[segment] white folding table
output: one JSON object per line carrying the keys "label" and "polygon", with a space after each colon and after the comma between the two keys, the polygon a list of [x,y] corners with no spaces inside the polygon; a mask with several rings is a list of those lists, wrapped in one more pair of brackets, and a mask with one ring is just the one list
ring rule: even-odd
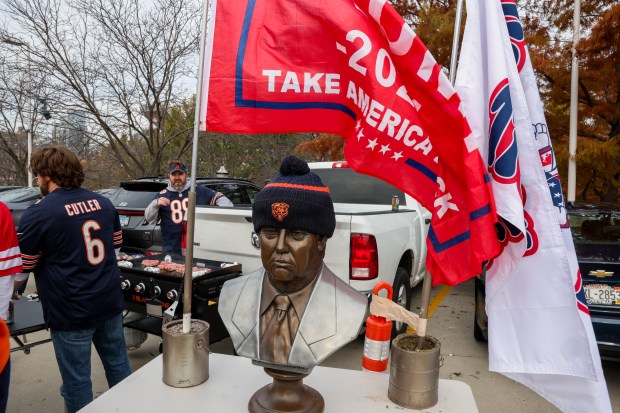
{"label": "white folding table", "polygon": [[[239,357],[212,353],[209,357],[209,379],[203,384],[189,388],[175,388],[167,386],[162,380],[162,355],[157,357],[113,388],[107,391],[80,411],[86,413],[135,412],[173,412],[196,413],[215,412],[222,413],[247,412],[247,403],[254,392],[272,380],[261,367],[253,365],[250,359]],[[325,401],[325,413],[364,412],[388,412],[394,409],[401,411],[415,411],[398,407],[387,398],[389,374],[323,367],[318,366],[303,381],[321,393]],[[471,389],[466,383],[454,380],[439,379],[439,404],[423,412],[462,413],[478,411]]]}

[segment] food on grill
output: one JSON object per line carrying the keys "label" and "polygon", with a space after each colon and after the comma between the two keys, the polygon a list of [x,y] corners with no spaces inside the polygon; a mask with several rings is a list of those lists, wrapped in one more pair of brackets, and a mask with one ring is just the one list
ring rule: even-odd
{"label": "food on grill", "polygon": [[130,268],[134,267],[133,266],[133,264],[131,262],[127,261],[118,261],[118,263],[117,263],[119,267]]}
{"label": "food on grill", "polygon": [[192,276],[195,277],[204,275],[212,271],[212,270],[208,268],[194,267],[192,269]]}
{"label": "food on grill", "polygon": [[145,267],[156,267],[159,263],[161,261],[157,260],[152,260],[144,259],[146,260],[142,260],[142,265]]}
{"label": "food on grill", "polygon": [[121,252],[116,256],[117,260],[117,261],[126,260],[131,258],[130,256],[124,253]]}
{"label": "food on grill", "polygon": [[163,261],[157,266],[160,270],[172,272],[176,272],[183,273],[185,270],[185,266],[186,265],[172,262],[167,262]]}

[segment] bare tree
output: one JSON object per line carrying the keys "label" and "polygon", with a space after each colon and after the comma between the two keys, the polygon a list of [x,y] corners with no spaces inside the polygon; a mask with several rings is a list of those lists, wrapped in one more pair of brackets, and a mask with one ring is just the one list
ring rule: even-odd
{"label": "bare tree", "polygon": [[[39,107],[36,103],[36,95],[45,93],[41,86],[41,79],[34,70],[24,51],[15,50],[4,43],[0,53],[0,164],[4,167],[0,168],[0,182],[7,184],[27,185],[27,150],[28,130],[32,131],[33,142],[41,141],[43,135],[39,136],[37,130],[44,129],[38,111]],[[0,36],[0,41],[4,40]]]}
{"label": "bare tree", "polygon": [[223,165],[232,176],[251,180],[261,185],[268,179],[274,176],[285,156],[295,153],[296,146],[304,140],[308,139],[312,135],[304,133],[274,135],[276,134],[252,135],[229,134],[211,132],[203,134],[199,147],[199,160],[198,171],[203,175],[213,175]]}
{"label": "bare tree", "polygon": [[20,35],[30,38],[32,58],[43,67],[48,88],[53,90],[46,99],[55,110],[64,112],[66,117],[77,113],[86,117],[89,131],[83,135],[89,138],[89,144],[111,152],[128,177],[158,173],[162,162],[171,157],[179,157],[189,148],[191,141],[191,127],[171,128],[166,126],[169,108],[180,103],[188,95],[183,86],[191,77],[196,64],[200,18],[199,3],[193,0],[158,0],[151,2],[136,0],[0,0],[20,28]]}

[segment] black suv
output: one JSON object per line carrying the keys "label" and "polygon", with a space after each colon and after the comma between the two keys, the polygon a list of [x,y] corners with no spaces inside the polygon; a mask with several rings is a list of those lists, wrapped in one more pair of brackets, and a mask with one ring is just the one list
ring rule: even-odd
{"label": "black suv", "polygon": [[[601,356],[620,357],[620,206],[616,204],[597,203],[595,204],[578,204],[567,209],[568,216],[580,271],[583,280],[584,290]],[[474,338],[479,341],[487,341],[487,315],[485,309],[485,293],[484,276],[475,279],[475,303]]]}
{"label": "black suv", "polygon": [[[118,211],[120,216],[121,226],[123,230],[123,251],[134,252],[144,251],[154,253],[161,252],[163,246],[159,222],[147,222],[144,218],[144,213],[146,208],[159,192],[167,187],[169,180],[165,177],[148,177],[131,181],[121,182],[120,187],[111,193],[106,194]],[[231,178],[196,178],[196,184],[222,193],[236,206],[251,206],[256,195],[261,188],[252,182],[247,180]]]}

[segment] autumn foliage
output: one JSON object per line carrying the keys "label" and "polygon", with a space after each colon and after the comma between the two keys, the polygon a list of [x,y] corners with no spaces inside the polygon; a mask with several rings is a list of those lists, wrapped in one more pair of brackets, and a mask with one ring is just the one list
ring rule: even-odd
{"label": "autumn foliage", "polygon": [[343,138],[337,135],[321,133],[315,137],[299,144],[294,150],[298,153],[303,154],[315,161],[334,161],[343,159],[344,142]]}
{"label": "autumn foliage", "polygon": [[[581,17],[581,35],[578,47],[579,73],[578,100],[579,104],[577,160],[577,182],[578,198],[618,202],[620,179],[620,111],[619,94],[620,72],[620,4],[606,1],[582,2]],[[540,90],[544,100],[547,119],[558,161],[559,170],[565,185],[568,158],[571,58],[573,14],[573,0],[555,0],[546,2],[527,2],[522,6],[529,14],[522,16],[532,61],[538,76]]]}

